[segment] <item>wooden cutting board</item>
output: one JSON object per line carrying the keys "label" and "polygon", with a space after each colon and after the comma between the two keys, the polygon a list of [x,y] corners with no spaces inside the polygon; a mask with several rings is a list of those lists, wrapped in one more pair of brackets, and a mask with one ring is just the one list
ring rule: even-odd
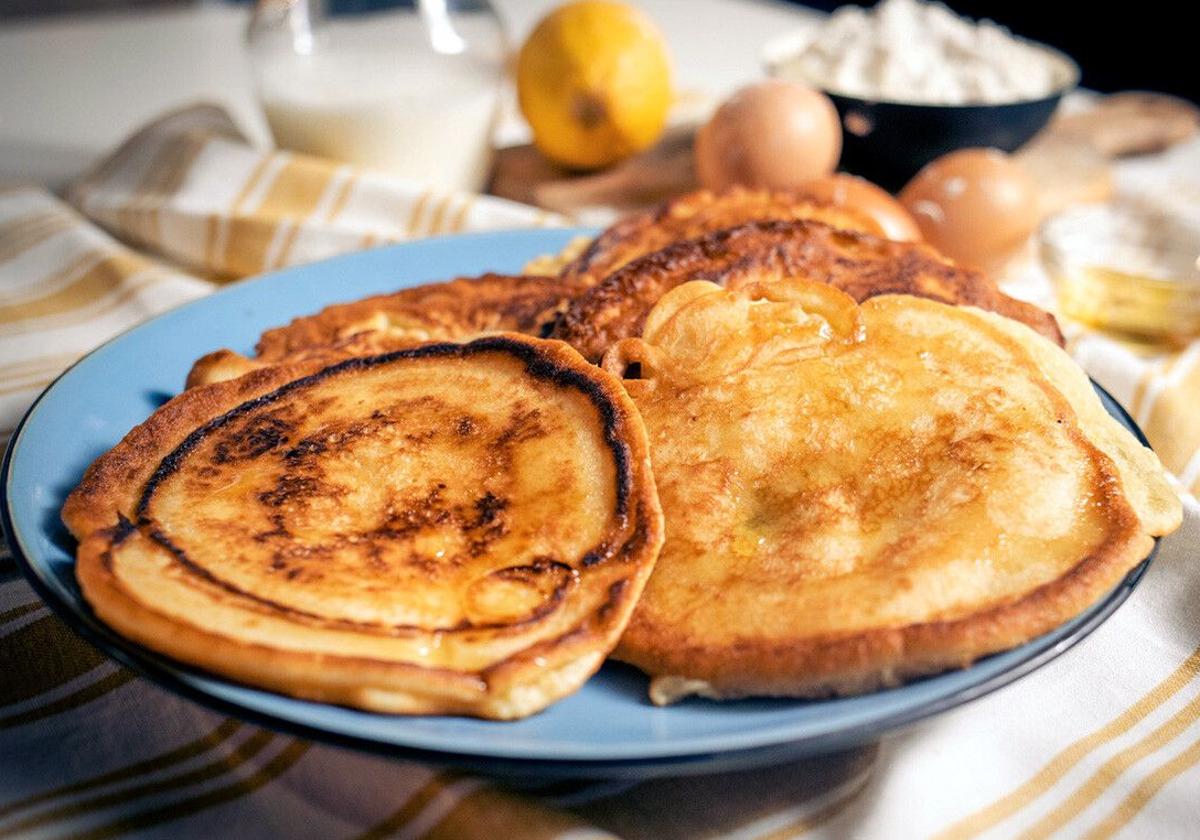
{"label": "wooden cutting board", "polygon": [[[1111,162],[1118,158],[1161,151],[1196,134],[1200,122],[1200,109],[1185,100],[1156,93],[1129,92],[1100,97],[1085,110],[1058,115],[1035,139],[1015,155],[1029,169],[1040,187],[1042,215],[1049,215],[1071,204],[1107,200],[1113,193]],[[696,125],[672,128],[654,148],[599,173],[574,173],[551,164],[529,144],[499,150],[490,193],[583,219],[596,219],[650,206],[698,187],[692,163],[692,144]]]}

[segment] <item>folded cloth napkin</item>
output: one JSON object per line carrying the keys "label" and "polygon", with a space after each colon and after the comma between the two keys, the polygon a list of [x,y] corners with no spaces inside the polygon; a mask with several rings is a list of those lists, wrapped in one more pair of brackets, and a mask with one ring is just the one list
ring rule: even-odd
{"label": "folded cloth napkin", "polygon": [[[556,838],[827,837],[1194,836],[1200,821],[1200,579],[1200,506],[1185,494],[1185,526],[1163,542],[1158,558],[1128,603],[1076,649],[1002,691],[909,729],[877,746],[760,770],[638,783],[502,782],[310,743],[220,716],[158,689],[100,655],[55,619],[21,580],[11,559],[0,559],[0,837],[307,837]],[[200,107],[169,116],[138,134],[68,193],[81,215],[34,187],[0,191],[0,429],[11,430],[35,394],[74,358],[133,323],[213,289],[212,281],[389,241],[443,231],[541,224],[554,221],[538,211],[491,198],[441,194],[332,163],[250,149],[221,111]],[[1196,487],[1200,342],[1180,353],[1146,358],[1105,337],[1075,331],[1071,347],[1090,373],[1133,410],[1172,469]],[[1176,180],[1200,173],[1200,143],[1160,161]],[[1029,295],[1045,294],[1045,277],[1022,276]]]}

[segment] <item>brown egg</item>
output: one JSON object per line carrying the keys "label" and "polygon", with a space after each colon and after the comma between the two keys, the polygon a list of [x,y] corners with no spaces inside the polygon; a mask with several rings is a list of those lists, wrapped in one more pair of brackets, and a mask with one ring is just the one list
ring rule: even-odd
{"label": "brown egg", "polygon": [[843,173],[835,173],[803,184],[797,190],[798,194],[856,211],[864,215],[877,225],[881,234],[888,239],[900,241],[920,241],[922,236],[917,224],[908,211],[892,196],[882,188],[863,178]]}
{"label": "brown egg", "polygon": [[697,174],[701,183],[712,190],[737,185],[765,188],[790,189],[832,172],[840,157],[842,137],[837,112],[829,98],[820,92],[800,84],[778,80],[770,80],[744,87],[722,104],[697,134],[694,151]]}
{"label": "brown egg", "polygon": [[900,191],[899,200],[916,221],[925,240],[951,258],[965,264],[987,267],[1002,259],[1027,239],[1039,221],[1037,187],[1021,166],[1004,153],[994,149],[965,149],[950,153],[929,163]]}

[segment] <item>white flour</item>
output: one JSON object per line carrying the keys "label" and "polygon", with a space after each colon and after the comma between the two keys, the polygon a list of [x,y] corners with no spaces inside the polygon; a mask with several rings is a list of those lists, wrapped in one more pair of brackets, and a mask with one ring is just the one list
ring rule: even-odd
{"label": "white flour", "polygon": [[801,53],[779,64],[780,76],[805,81],[832,92],[866,99],[933,104],[990,104],[1043,98],[1069,82],[1075,70],[1061,57],[1033,43],[1016,38],[1008,30],[986,20],[976,23],[958,16],[941,3],[924,3],[919,0],[885,0],[871,10],[849,5],[836,11]]}

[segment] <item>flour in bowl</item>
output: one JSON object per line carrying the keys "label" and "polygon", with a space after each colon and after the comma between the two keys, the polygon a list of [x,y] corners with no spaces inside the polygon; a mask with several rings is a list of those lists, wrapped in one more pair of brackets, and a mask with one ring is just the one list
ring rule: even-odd
{"label": "flour in bowl", "polygon": [[869,10],[854,6],[842,7],[830,17],[800,54],[779,63],[779,75],[813,84],[831,92],[865,99],[942,105],[991,104],[1044,98],[1069,83],[1076,71],[1065,58],[1036,44],[1016,38],[1007,29],[987,20],[976,22],[962,18],[940,3],[925,3],[918,0],[885,0]]}

